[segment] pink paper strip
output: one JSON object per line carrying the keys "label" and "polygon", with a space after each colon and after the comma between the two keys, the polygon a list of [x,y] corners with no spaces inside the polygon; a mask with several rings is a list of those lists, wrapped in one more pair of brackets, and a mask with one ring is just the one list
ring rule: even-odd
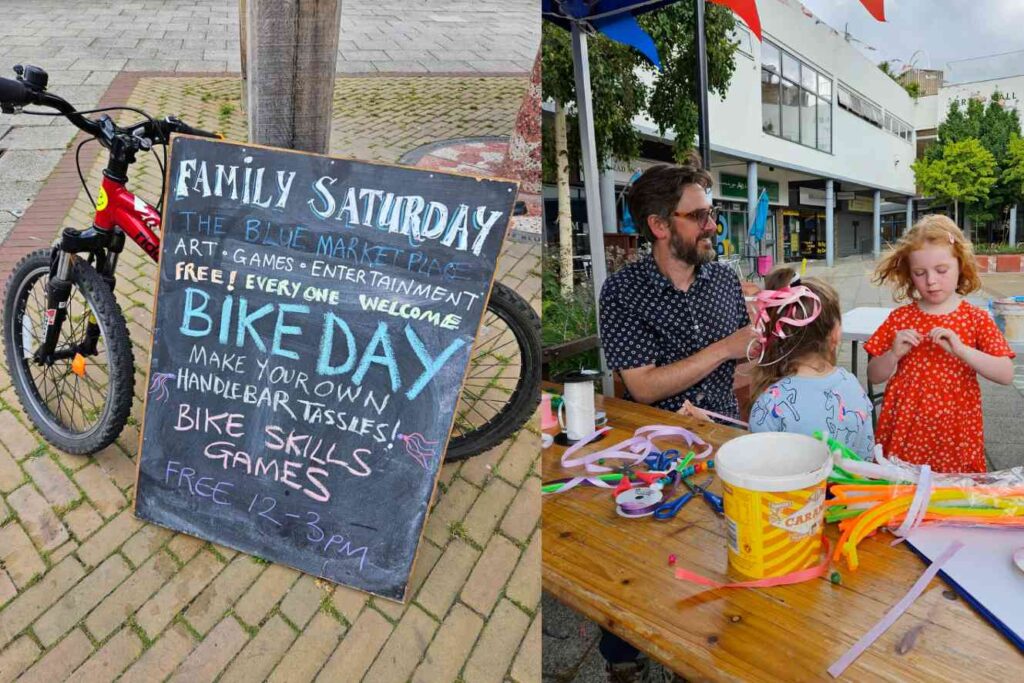
{"label": "pink paper strip", "polygon": [[883,618],[878,622],[853,646],[828,669],[828,673],[833,677],[838,677],[851,664],[906,611],[925,589],[944,564],[956,554],[964,545],[959,541],[954,541],[946,549],[926,570],[903,598],[887,612]]}

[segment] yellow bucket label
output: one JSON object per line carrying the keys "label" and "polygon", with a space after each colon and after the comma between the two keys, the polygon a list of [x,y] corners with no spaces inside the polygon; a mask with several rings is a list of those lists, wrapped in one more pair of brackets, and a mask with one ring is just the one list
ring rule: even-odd
{"label": "yellow bucket label", "polygon": [[101,187],[98,192],[96,204],[96,211],[102,211],[107,208],[108,202],[108,197],[105,189]]}
{"label": "yellow bucket label", "polygon": [[725,515],[727,526],[730,565],[742,575],[756,579],[779,576],[810,567],[818,563],[822,544],[823,515],[825,504],[825,481],[814,486],[789,492],[768,492],[754,491],[723,483]]}

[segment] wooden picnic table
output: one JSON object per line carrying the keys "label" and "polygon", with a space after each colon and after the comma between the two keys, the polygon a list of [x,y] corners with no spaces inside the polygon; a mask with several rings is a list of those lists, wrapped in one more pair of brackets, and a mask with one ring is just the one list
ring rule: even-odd
{"label": "wooden picnic table", "polygon": [[[826,671],[907,592],[926,567],[908,547],[892,546],[893,536],[883,532],[859,545],[860,568],[854,573],[844,563],[832,565],[842,574],[838,586],[827,577],[798,584],[762,589],[709,589],[676,579],[667,557],[677,555],[677,565],[720,581],[740,579],[727,575],[726,524],[697,496],[670,521],[619,518],[609,489],[579,486],[568,492],[543,496],[543,587],[555,598],[629,642],[689,680],[742,681],[781,681],[832,680]],[[1024,656],[937,577],[905,614],[846,670],[840,679],[854,681],[1024,680]],[[614,398],[597,396],[613,429],[603,440],[586,448],[591,453],[628,438],[640,425],[671,424],[686,427],[716,447],[745,432]],[[555,444],[542,452],[544,482],[580,473],[582,469],[563,470],[559,459],[565,448]],[[826,534],[833,548],[838,535],[836,525],[827,525]],[[717,477],[710,490],[722,492]]]}

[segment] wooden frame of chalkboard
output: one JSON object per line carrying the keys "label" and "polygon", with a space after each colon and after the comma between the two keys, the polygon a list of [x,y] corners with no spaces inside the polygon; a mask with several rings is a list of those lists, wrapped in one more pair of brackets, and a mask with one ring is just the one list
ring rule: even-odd
{"label": "wooden frame of chalkboard", "polygon": [[519,185],[512,181],[359,161],[246,144],[175,135],[165,176],[163,223],[134,510],[139,518],[403,603],[464,381]]}

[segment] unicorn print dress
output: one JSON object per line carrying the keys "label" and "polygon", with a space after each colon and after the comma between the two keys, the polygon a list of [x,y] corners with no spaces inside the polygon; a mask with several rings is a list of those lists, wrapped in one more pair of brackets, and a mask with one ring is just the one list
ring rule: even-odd
{"label": "unicorn print dress", "polygon": [[836,368],[831,374],[821,377],[808,377],[794,376],[786,377],[771,385],[754,402],[750,415],[750,431],[755,432],[784,432],[805,434],[811,437],[817,430],[841,442],[865,459],[872,459],[874,440],[870,402],[864,390],[854,376],[843,368]]}

